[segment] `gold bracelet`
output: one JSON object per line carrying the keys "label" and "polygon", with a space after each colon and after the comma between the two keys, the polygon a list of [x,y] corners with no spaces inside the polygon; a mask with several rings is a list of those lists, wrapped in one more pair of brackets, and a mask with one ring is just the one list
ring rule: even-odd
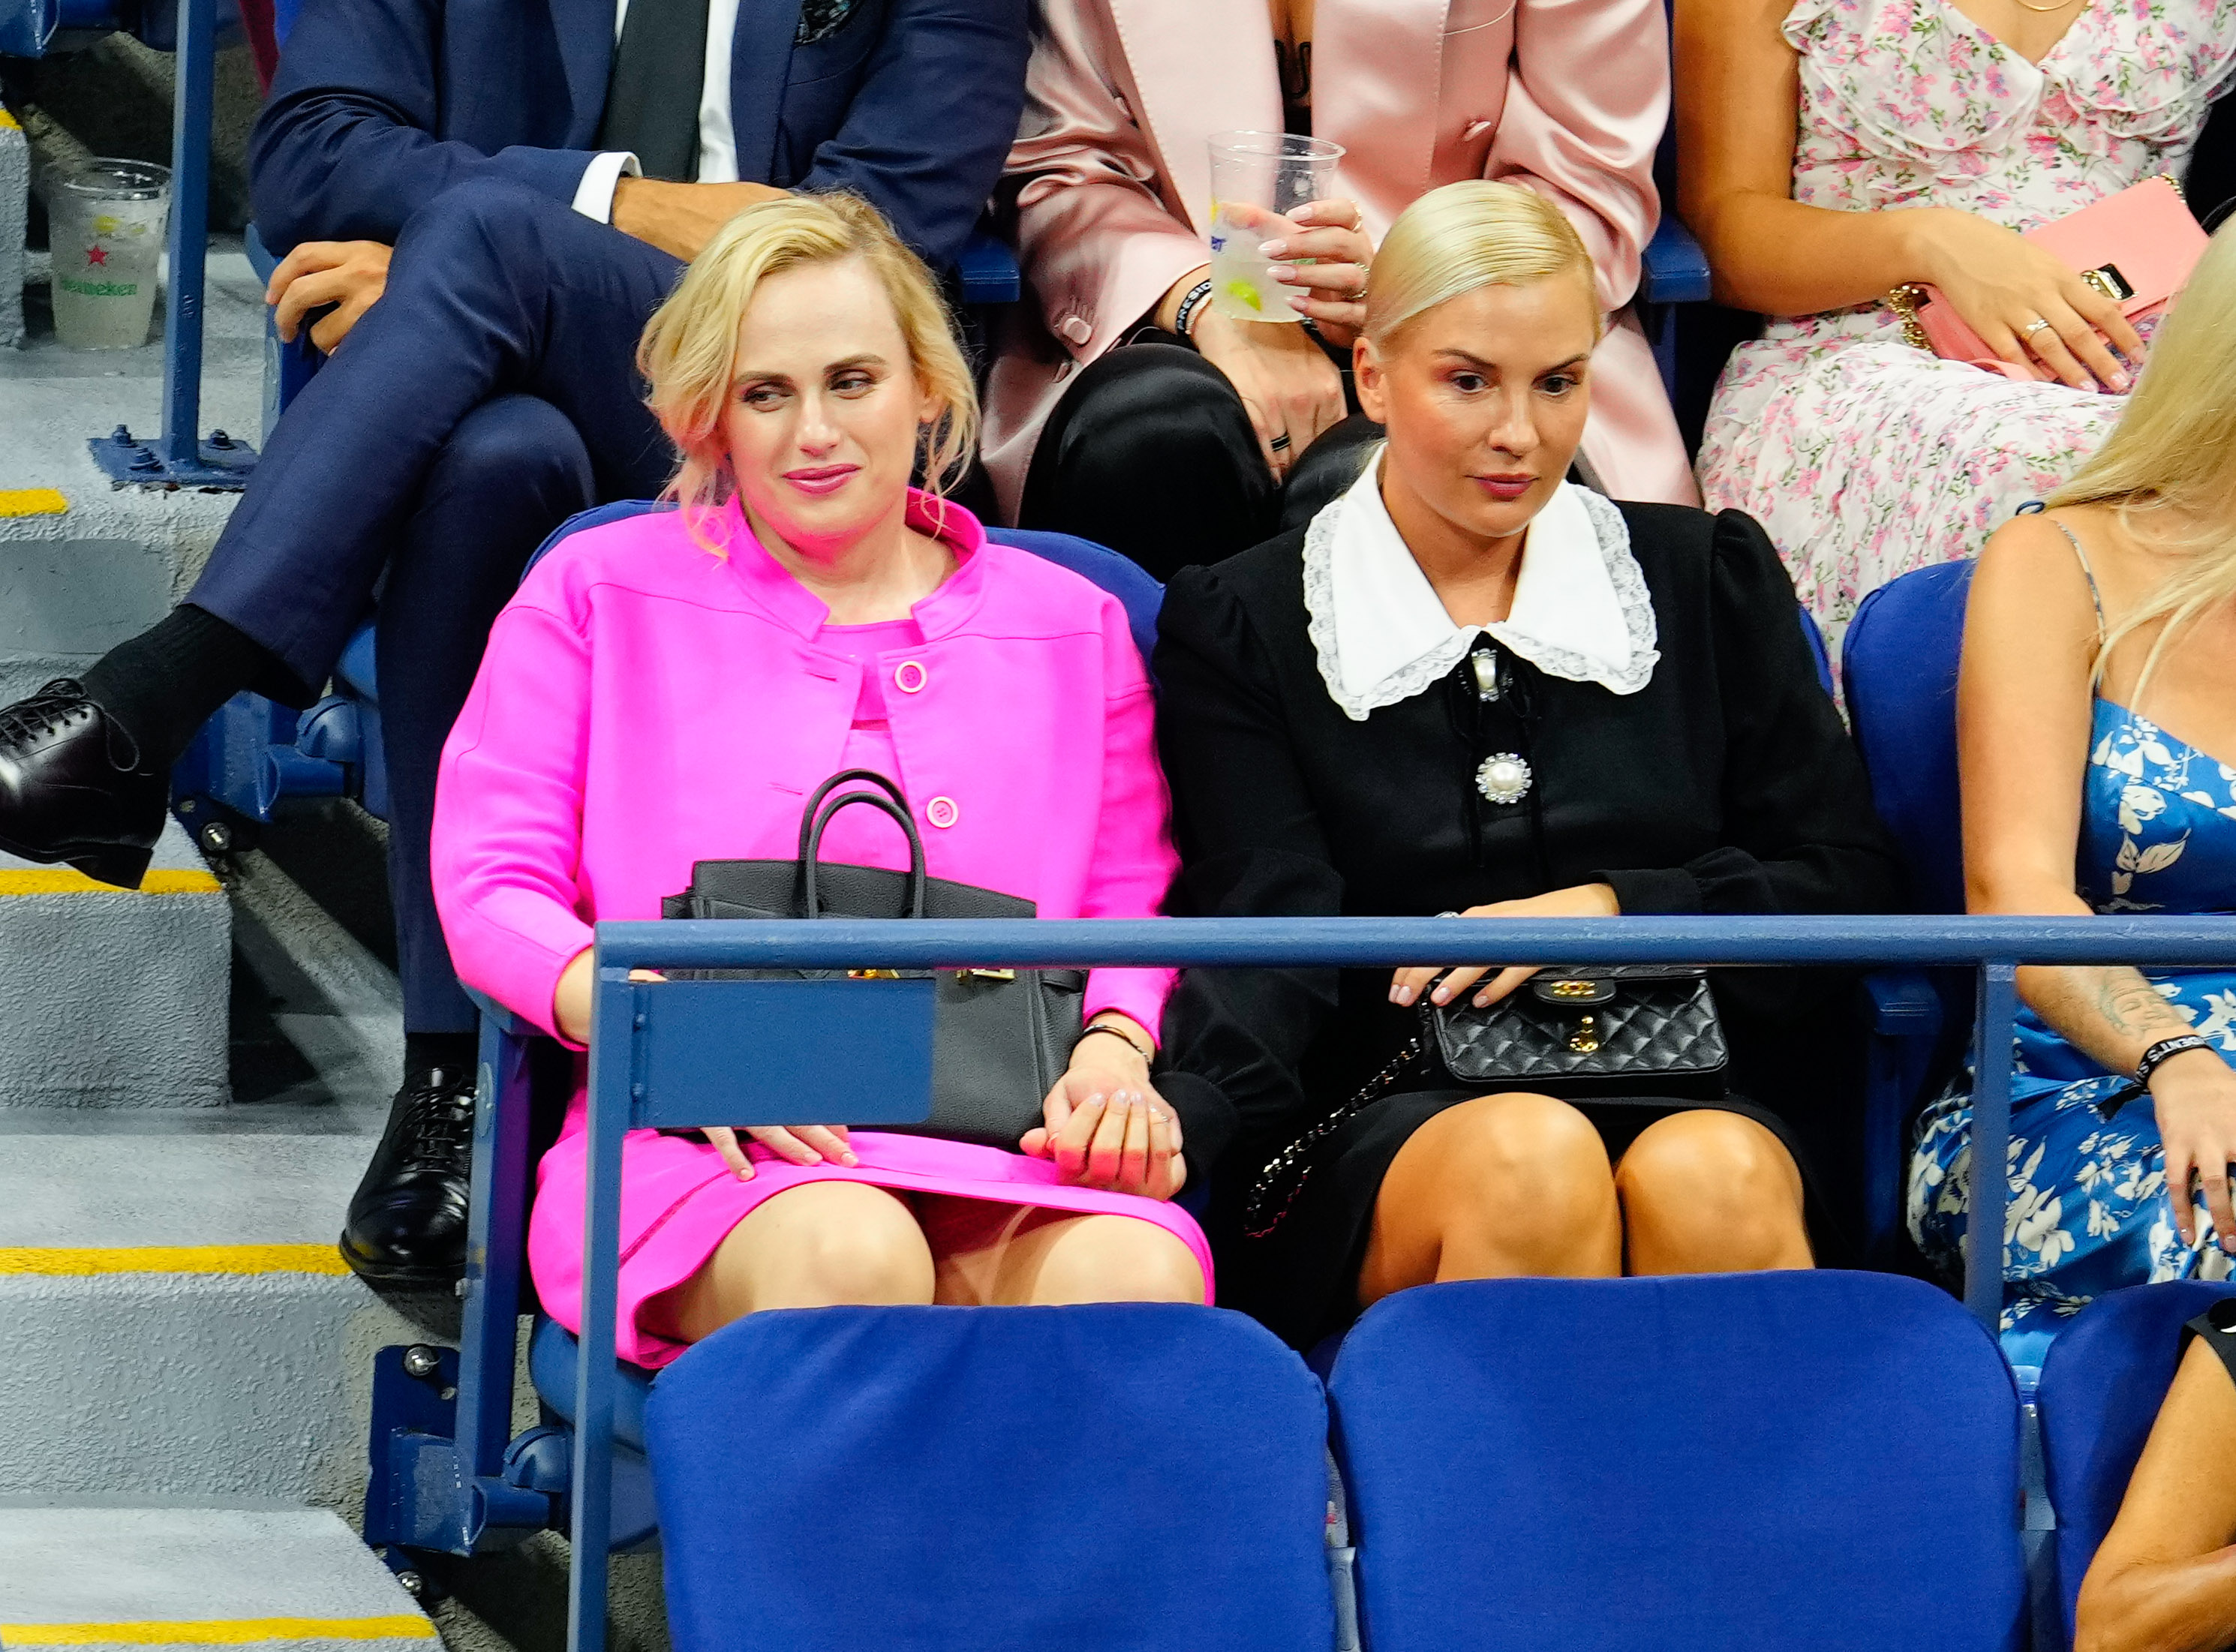
{"label": "gold bracelet", "polygon": [[1900,318],[1904,341],[1914,347],[1931,352],[1931,342],[1918,318],[1917,310],[1924,297],[1923,288],[1917,283],[1903,283],[1892,288],[1884,300]]}

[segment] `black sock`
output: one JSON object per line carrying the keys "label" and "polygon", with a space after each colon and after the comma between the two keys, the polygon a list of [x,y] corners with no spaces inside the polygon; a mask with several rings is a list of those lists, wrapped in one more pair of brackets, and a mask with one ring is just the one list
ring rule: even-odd
{"label": "black sock", "polygon": [[444,1075],[444,1082],[470,1082],[477,1055],[477,1034],[470,1032],[417,1033],[405,1032],[404,1083],[415,1083],[431,1070],[439,1070]]}
{"label": "black sock", "polygon": [[181,755],[197,732],[222,703],[280,663],[269,651],[224,620],[190,604],[182,604],[148,630],[114,648],[89,669],[82,678],[87,694],[128,733],[139,747],[141,771],[166,771]]}

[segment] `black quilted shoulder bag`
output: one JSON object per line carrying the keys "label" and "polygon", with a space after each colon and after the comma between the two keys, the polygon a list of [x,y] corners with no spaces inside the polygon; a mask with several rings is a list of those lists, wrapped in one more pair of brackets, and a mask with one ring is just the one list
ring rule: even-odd
{"label": "black quilted shoulder bag", "polygon": [[[983,888],[926,876],[924,845],[901,790],[891,779],[870,770],[848,770],[830,778],[813,793],[804,809],[797,859],[698,861],[688,891],[662,899],[664,918],[1029,918],[1037,916],[1035,902]],[[1023,1134],[1042,1123],[1042,1100],[1065,1070],[1082,1029],[1085,971],[1055,969],[880,971],[935,978],[932,1107],[922,1125],[878,1125],[878,1130],[929,1135],[1015,1150]],[[908,839],[911,868],[906,872],[820,860],[822,837],[838,811],[854,804],[872,807],[891,818]],[[674,971],[675,979],[832,977],[849,972],[833,971]]]}
{"label": "black quilted shoulder bag", "polygon": [[1548,969],[1487,1010],[1465,1002],[1441,1008],[1422,999],[1419,1029],[1395,1058],[1339,1108],[1273,1158],[1254,1185],[1245,1209],[1245,1232],[1263,1238],[1277,1227],[1309,1177],[1311,1153],[1352,1117],[1399,1089],[1472,1089],[1486,1094],[1524,1089],[1571,1100],[1650,1094],[1712,1102],[1725,1096],[1729,1050],[1705,971],[1692,966],[1626,965]]}

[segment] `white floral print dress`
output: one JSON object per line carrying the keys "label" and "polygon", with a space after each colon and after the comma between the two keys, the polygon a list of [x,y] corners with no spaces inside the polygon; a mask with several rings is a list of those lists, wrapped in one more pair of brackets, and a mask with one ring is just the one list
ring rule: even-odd
{"label": "white floral print dress", "polygon": [[[2063,38],[2038,64],[2004,47],[1946,0],[1799,0],[1783,30],[1799,58],[1800,103],[1792,194],[1802,204],[1851,211],[1956,207],[2024,233],[2154,174],[2183,174],[2213,100],[2236,70],[2236,0],[2088,0]],[[1893,311],[1874,303],[1844,311],[1769,320],[1762,339],[1740,346],[1726,366],[1709,414],[1698,468],[1707,508],[1739,507],[1762,522],[1834,648],[1861,596],[1909,569],[1969,556],[2022,503],[2048,495],[2096,447],[2126,398],[2053,384],[2024,384],[1909,346]]]}
{"label": "white floral print dress", "polygon": [[[2184,1245],[2173,1222],[2159,1134],[2147,1093],[2121,1101],[2131,1086],[2127,1076],[2110,1074],[2022,1008],[2016,1030],[2004,1247],[2003,1344],[2014,1364],[2036,1366],[2061,1326],[2097,1295],[2125,1286],[2228,1273],[2201,1203],[2197,1247]],[[2200,913],[2236,909],[2236,767],[2199,751],[2121,706],[2096,701],[2076,865],[2081,892],[2098,912]],[[1921,1250],[1951,1273],[1960,1272],[1970,1180],[1970,1072],[1921,1116],[1909,1183],[1908,1221]],[[2145,972],[2161,995],[2226,1056],[2236,1061],[2236,970]]]}

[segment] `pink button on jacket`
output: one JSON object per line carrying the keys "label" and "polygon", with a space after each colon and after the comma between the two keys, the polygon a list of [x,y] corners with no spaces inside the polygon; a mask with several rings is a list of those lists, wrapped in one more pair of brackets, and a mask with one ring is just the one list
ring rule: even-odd
{"label": "pink button on jacket", "polygon": [[[730,547],[727,559],[694,543],[678,511],[651,514],[573,535],[536,566],[497,621],[478,678],[443,754],[432,845],[434,891],[461,978],[549,1030],[559,974],[591,938],[595,918],[657,918],[661,897],[687,888],[696,860],[794,857],[803,802],[840,765],[865,668],[818,642],[827,610],[758,544],[733,504],[705,524]],[[1148,917],[1158,912],[1177,864],[1168,835],[1168,796],[1154,754],[1152,694],[1120,603],[1081,576],[1020,550],[987,543],[976,519],[950,505],[940,530],[962,559],[953,576],[913,609],[924,642],[876,659],[887,684],[911,661],[915,691],[884,694],[901,783],[922,826],[929,872],[1036,901],[1041,917]],[[1173,977],[1168,971],[1102,970],[1091,976],[1086,1010],[1120,1010],[1154,1031]],[[931,503],[914,495],[911,521],[934,532]],[[893,832],[887,865],[906,866],[905,848]]]}

